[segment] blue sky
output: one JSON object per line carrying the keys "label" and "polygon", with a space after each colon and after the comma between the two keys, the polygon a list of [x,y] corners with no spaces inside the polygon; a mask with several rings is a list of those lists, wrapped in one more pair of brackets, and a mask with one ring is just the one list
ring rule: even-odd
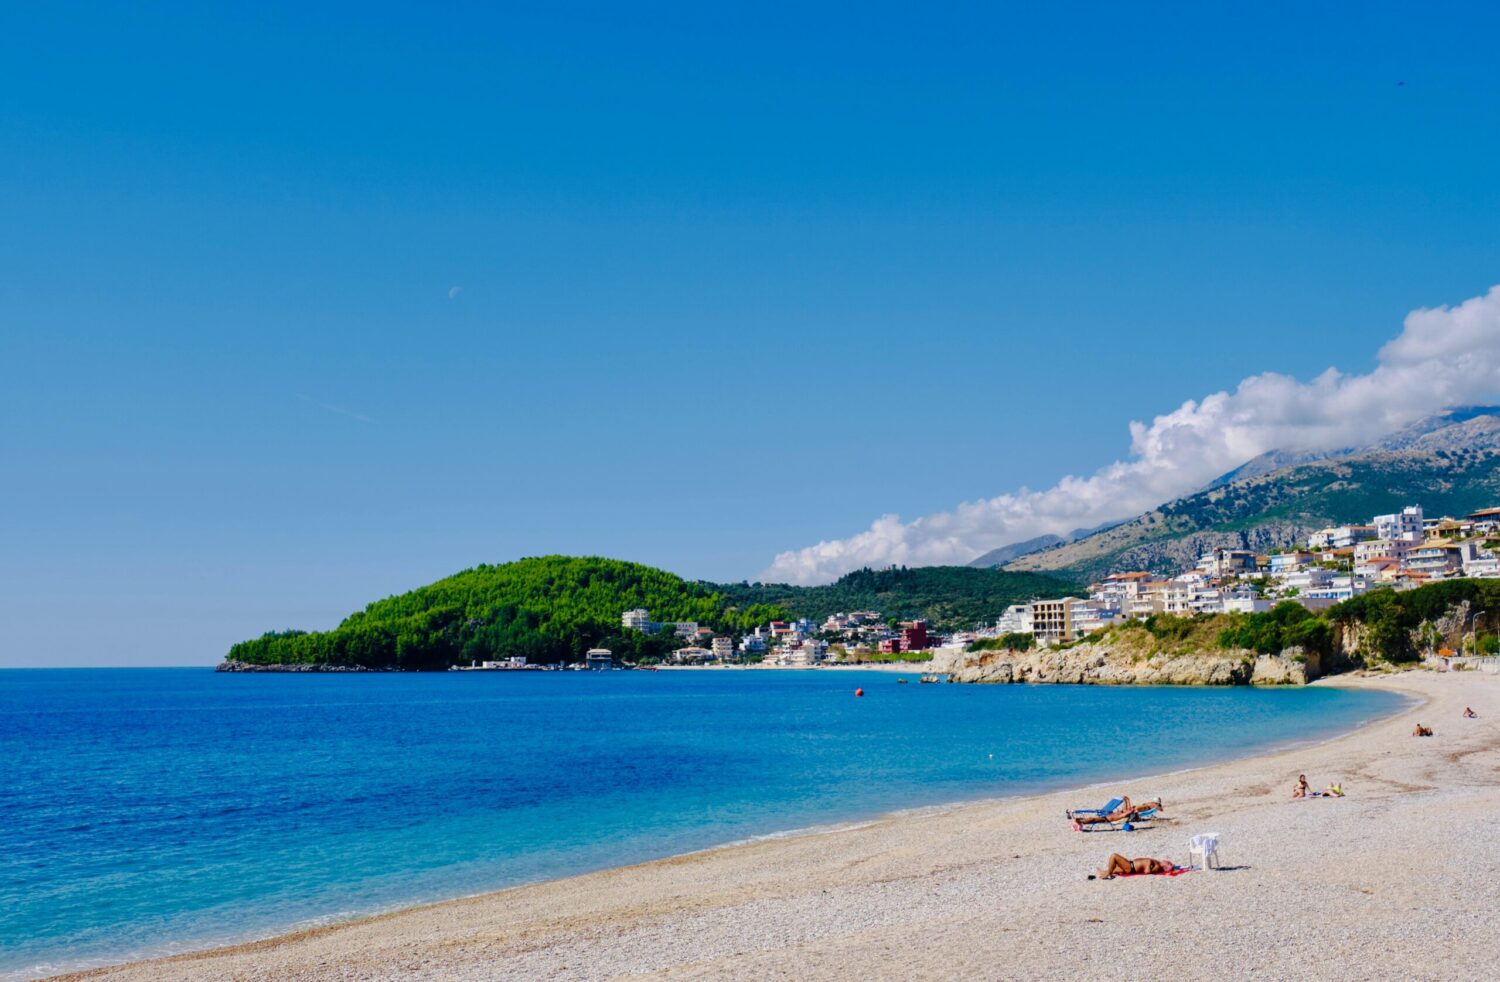
{"label": "blue sky", "polygon": [[213,663],[232,641],[280,626],[326,627],[367,601],[475,564],[551,552],[608,554],[713,579],[755,578],[777,552],[857,531],[885,512],[913,516],[1097,468],[1129,452],[1128,426],[1260,372],[1368,371],[1408,310],[1474,298],[1500,279],[1500,64],[1490,48],[1500,23],[1489,5],[1262,5],[1249,9],[864,4],[446,6],[6,4],[0,25],[0,665]]}

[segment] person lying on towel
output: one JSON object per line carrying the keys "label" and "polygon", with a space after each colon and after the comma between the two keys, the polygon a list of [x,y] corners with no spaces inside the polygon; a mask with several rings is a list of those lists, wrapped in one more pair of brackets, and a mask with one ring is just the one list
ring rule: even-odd
{"label": "person lying on towel", "polygon": [[1110,879],[1118,875],[1143,875],[1170,874],[1177,870],[1177,866],[1172,862],[1148,857],[1129,859],[1119,854],[1111,854],[1106,867],[1089,876],[1089,879],[1101,878]]}

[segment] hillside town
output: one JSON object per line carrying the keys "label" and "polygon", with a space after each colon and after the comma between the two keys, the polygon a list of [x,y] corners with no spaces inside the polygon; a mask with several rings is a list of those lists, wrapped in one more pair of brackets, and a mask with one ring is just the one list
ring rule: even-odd
{"label": "hillside town", "polygon": [[[1289,599],[1316,611],[1380,587],[1402,590],[1453,577],[1500,578],[1500,507],[1482,509],[1462,518],[1426,518],[1421,505],[1410,505],[1395,513],[1375,516],[1367,523],[1323,528],[1295,547],[1263,554],[1241,549],[1218,549],[1201,557],[1195,567],[1170,576],[1139,570],[1113,572],[1090,586],[1087,597],[1039,598],[1009,607],[992,623],[949,635],[938,635],[925,620],[889,621],[873,609],[833,614],[820,624],[808,619],[771,622],[736,639],[690,622],[654,622],[646,609],[623,612],[622,628],[652,633],[671,632],[685,642],[670,658],[677,665],[756,663],[786,667],[809,667],[825,663],[899,660],[945,646],[956,647],[992,637],[1025,636],[1039,646],[1070,642],[1109,627],[1159,614],[1191,617],[1223,613],[1258,613]],[[602,660],[610,654],[600,649],[592,656]]]}
{"label": "hillside town", "polygon": [[1430,582],[1458,577],[1500,578],[1500,508],[1484,508],[1462,519],[1426,517],[1420,505],[1410,505],[1395,513],[1375,516],[1367,523],[1327,527],[1312,534],[1304,545],[1262,554],[1247,550],[1219,549],[1203,556],[1195,567],[1168,578],[1145,571],[1114,572],[1090,587],[1088,598],[1040,599],[1008,608],[995,624],[996,634],[1030,634],[1038,644],[1067,643],[1109,626],[1162,613],[1188,617],[1221,613],[1258,613],[1290,599],[1316,612],[1376,588],[1412,589]]}

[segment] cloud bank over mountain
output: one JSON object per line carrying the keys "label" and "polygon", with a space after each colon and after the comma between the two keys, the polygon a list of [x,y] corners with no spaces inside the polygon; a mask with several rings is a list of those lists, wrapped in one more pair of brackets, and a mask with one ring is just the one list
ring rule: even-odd
{"label": "cloud bank over mountain", "polygon": [[1216,392],[1145,423],[1132,420],[1130,455],[1086,477],[1069,476],[1043,491],[1024,490],[960,504],[952,510],[903,522],[897,515],[883,515],[858,534],[778,554],[761,576],[764,582],[823,583],[863,566],[962,564],[991,549],[1044,533],[1064,534],[1071,530],[1129,517],[1194,490],[1269,449],[1330,450],[1366,444],[1421,417],[1447,407],[1490,400],[1500,394],[1500,285],[1453,307],[1422,308],[1407,314],[1400,334],[1380,348],[1377,367],[1367,374],[1347,375],[1332,367],[1308,382],[1272,372],[1247,377],[1231,392]]}

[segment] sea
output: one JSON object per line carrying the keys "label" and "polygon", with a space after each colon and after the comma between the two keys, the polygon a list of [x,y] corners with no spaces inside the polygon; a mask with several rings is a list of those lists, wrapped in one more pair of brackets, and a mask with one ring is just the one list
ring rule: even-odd
{"label": "sea", "polygon": [[[470,672],[438,674],[217,674],[207,669],[0,670],[0,979],[16,979],[260,937],[299,927],[800,830],[832,830],[888,812],[1087,785],[1122,776],[1155,775],[1332,735],[1402,708],[1399,695],[1319,687],[1282,689],[918,684],[916,675],[856,671]],[[1136,796],[1172,795],[1169,778],[1132,782]],[[1080,792],[1078,806],[1098,806],[1109,794]]]}

